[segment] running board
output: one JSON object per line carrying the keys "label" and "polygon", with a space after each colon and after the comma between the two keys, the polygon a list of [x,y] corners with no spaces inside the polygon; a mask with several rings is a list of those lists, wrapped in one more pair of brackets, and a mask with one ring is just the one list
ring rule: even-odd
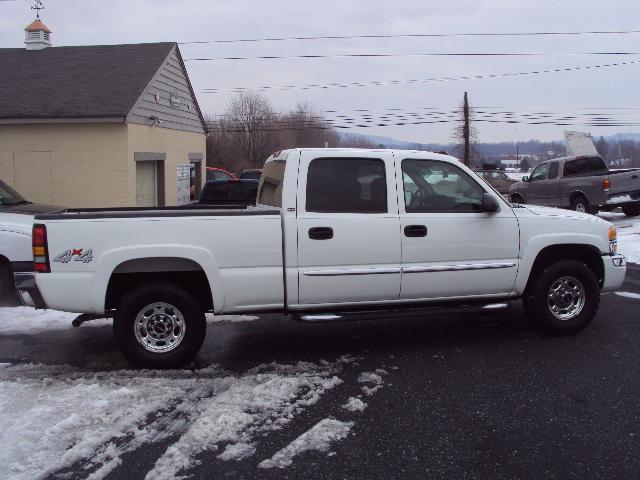
{"label": "running board", "polygon": [[471,313],[496,314],[504,311],[510,308],[510,302],[497,302],[495,303],[469,304],[467,305],[439,305],[404,308],[370,309],[349,310],[340,312],[331,312],[327,311],[317,312],[294,312],[290,315],[296,320],[313,323],[320,322],[326,322],[348,320],[379,319],[400,316],[404,317],[421,316],[429,314],[454,314]]}

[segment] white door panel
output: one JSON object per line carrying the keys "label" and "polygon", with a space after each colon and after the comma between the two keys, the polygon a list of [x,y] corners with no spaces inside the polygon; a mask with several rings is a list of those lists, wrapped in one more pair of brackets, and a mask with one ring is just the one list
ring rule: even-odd
{"label": "white door panel", "polygon": [[301,155],[299,171],[297,232],[298,256],[298,302],[301,306],[313,304],[345,304],[398,299],[400,290],[400,252],[399,223],[393,158],[388,152],[351,152],[347,155],[325,151],[318,155],[311,153]]}
{"label": "white door panel", "polygon": [[517,271],[519,244],[518,226],[514,216],[501,216],[486,214],[405,214],[401,220],[403,230],[406,225],[423,224],[428,228],[427,237],[409,238],[402,236],[403,266],[401,298],[405,299],[434,298],[467,295],[498,294],[509,292],[513,285]]}
{"label": "white door panel", "polygon": [[400,207],[401,215],[402,274],[400,299],[414,300],[479,295],[497,295],[510,293],[517,273],[519,249],[519,230],[516,217],[508,206],[501,202],[501,211],[496,213],[482,213],[478,208],[483,192],[496,196],[494,192],[488,192],[475,178],[473,174],[455,165],[429,160],[419,163],[406,163],[407,171],[403,172],[401,161],[397,161],[398,190],[405,193]]}
{"label": "white door panel", "polygon": [[[400,287],[400,239],[398,233],[398,217],[347,214],[340,216],[327,214],[325,219],[302,218],[298,219],[299,271],[299,300],[300,304],[354,302],[398,299]],[[315,227],[328,227],[333,229],[333,238],[325,240],[314,240],[309,237],[309,230]]]}

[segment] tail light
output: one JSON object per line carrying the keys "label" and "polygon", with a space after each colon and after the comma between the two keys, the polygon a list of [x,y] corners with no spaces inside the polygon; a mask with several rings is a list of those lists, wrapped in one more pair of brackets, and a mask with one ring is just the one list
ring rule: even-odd
{"label": "tail light", "polygon": [[609,178],[605,178],[603,181],[603,189],[605,192],[609,192],[610,188],[610,182]]}
{"label": "tail light", "polygon": [[38,224],[34,224],[32,232],[32,246],[35,271],[42,273],[50,273],[50,268],[47,241],[46,225]]}

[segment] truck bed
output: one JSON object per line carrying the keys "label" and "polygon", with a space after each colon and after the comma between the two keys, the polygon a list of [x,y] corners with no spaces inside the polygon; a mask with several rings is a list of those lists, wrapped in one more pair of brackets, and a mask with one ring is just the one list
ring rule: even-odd
{"label": "truck bed", "polygon": [[219,216],[244,216],[267,215],[279,215],[280,211],[276,209],[248,208],[244,205],[229,205],[219,206],[191,204],[183,206],[161,207],[130,207],[106,208],[67,209],[36,215],[35,219],[44,221],[51,220],[94,219],[110,218],[163,217]]}

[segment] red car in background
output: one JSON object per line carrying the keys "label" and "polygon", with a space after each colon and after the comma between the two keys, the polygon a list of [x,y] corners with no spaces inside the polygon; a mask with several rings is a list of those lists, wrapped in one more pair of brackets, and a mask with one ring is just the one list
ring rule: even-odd
{"label": "red car in background", "polygon": [[206,181],[215,180],[236,180],[239,178],[235,174],[221,168],[213,167],[206,167]]}

